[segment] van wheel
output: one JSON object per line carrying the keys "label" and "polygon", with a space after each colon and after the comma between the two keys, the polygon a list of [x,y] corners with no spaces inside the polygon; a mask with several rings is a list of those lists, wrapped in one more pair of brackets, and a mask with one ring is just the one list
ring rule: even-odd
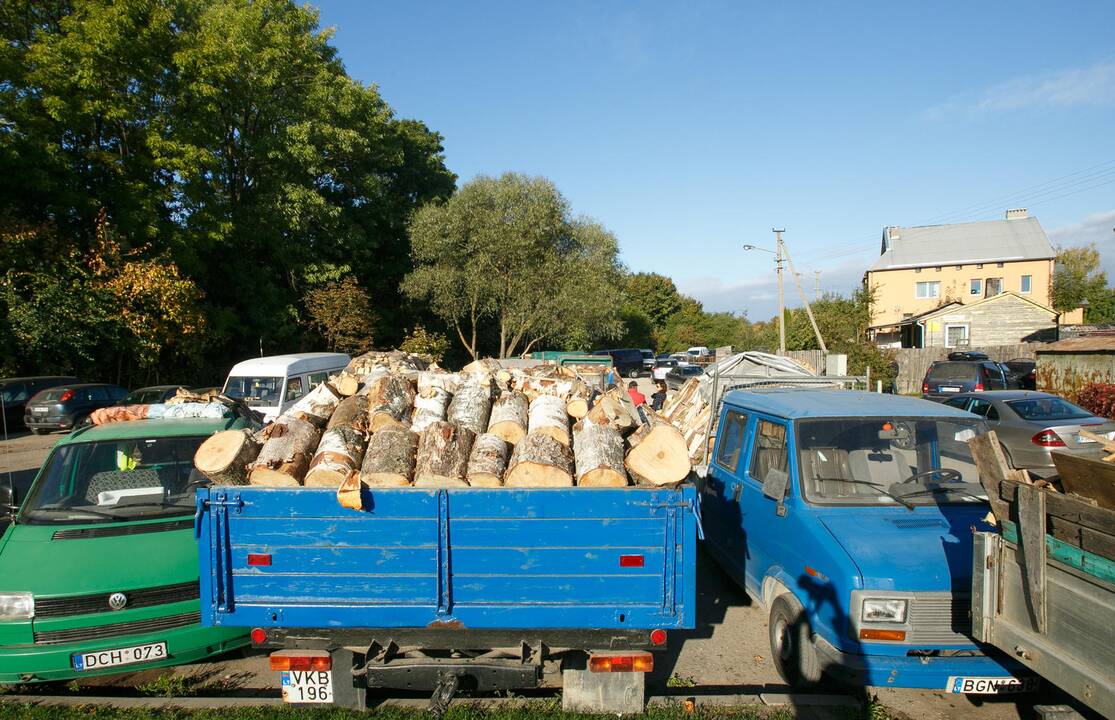
{"label": "van wheel", "polygon": [[633,379],[640,377],[640,371],[637,369],[631,369],[626,377]]}
{"label": "van wheel", "polygon": [[768,624],[772,659],[779,674],[786,683],[796,688],[807,688],[816,686],[821,681],[822,671],[817,652],[812,643],[810,626],[799,601],[792,594],[786,593],[776,598],[772,604]]}

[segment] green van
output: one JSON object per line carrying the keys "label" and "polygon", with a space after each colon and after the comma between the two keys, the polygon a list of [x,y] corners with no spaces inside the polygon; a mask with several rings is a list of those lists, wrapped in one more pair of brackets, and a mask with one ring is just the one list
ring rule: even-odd
{"label": "green van", "polygon": [[214,432],[246,426],[244,420],[226,417],[221,419],[150,419],[81,428],[55,445],[16,512],[10,488],[0,489],[0,511],[12,520],[0,538],[0,685],[63,680],[187,663],[246,645],[250,641],[242,629],[208,628],[199,625],[199,573],[193,524],[195,488],[207,481],[193,469],[192,459],[197,446]]}

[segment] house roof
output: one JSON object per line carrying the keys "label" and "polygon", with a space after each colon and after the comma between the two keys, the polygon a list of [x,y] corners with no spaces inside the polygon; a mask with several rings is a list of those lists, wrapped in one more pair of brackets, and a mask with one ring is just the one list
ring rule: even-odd
{"label": "house roof", "polygon": [[[1046,312],[1050,315],[1057,315],[1056,311],[1033,300],[1011,291],[1006,291],[990,297],[984,298],[975,302],[963,304],[959,306],[965,309],[988,303],[1001,302],[1007,300],[1023,302],[1034,306]],[[955,312],[956,308],[949,304],[920,315],[915,319],[922,319],[950,312]]]}
{"label": "house roof", "polygon": [[867,272],[918,267],[1044,259],[1055,258],[1055,252],[1036,217],[929,226],[885,228],[883,232],[881,254]]}
{"label": "house roof", "polygon": [[1049,353],[1101,352],[1110,353],[1115,353],[1115,335],[1101,334],[1094,334],[1066,339],[1055,342],[1036,350],[1036,354]]}

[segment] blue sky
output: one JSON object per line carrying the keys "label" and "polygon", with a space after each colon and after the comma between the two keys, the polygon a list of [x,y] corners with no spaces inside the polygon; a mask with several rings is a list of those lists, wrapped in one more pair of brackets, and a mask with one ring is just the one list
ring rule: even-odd
{"label": "blue sky", "polygon": [[746,311],[753,320],[771,317],[776,309],[771,256],[742,250],[744,243],[773,246],[772,226],[782,226],[797,269],[811,290],[818,269],[823,289],[847,293],[876,254],[883,226],[999,218],[1007,207],[1030,207],[1056,244],[1099,242],[1109,276],[1115,272],[1115,2],[890,3],[594,2],[385,2],[326,0],[316,3],[350,74],[377,87],[400,116],[419,118],[444,135],[447,163],[463,182],[478,175],[515,171],[546,176],[555,182],[577,213],[593,217],[616,233],[628,268],[665,273],[712,310]]}

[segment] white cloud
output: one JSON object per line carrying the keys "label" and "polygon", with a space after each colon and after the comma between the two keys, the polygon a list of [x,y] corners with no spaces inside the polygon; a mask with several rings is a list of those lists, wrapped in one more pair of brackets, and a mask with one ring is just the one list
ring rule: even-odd
{"label": "white cloud", "polygon": [[1080,222],[1051,229],[1046,233],[1054,246],[1073,247],[1082,246],[1094,243],[1100,252],[1101,267],[1107,274],[1110,281],[1115,281],[1115,209],[1090,215]]}
{"label": "white cloud", "polygon": [[925,111],[926,117],[936,120],[959,116],[971,118],[980,116],[1034,108],[1058,108],[1087,105],[1109,104],[1115,101],[1115,62],[1105,61],[1086,67],[1040,73],[1014,78],[981,91],[960,94]]}

